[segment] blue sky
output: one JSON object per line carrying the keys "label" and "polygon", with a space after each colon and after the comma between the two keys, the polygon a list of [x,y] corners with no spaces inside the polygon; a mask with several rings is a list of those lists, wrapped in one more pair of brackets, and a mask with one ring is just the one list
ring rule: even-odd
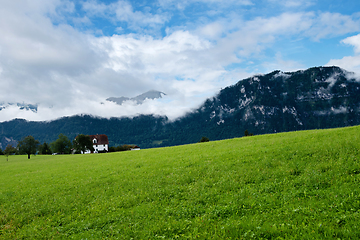
{"label": "blue sky", "polygon": [[[185,0],[179,1],[171,0],[137,1],[121,0],[18,0],[14,1],[0,0],[0,103],[16,102],[38,104],[38,113],[21,110],[10,106],[0,112],[0,122],[18,117],[33,120],[46,120],[70,115],[86,113],[105,117],[120,116],[132,116],[138,114],[165,114],[173,119],[198,106],[208,97],[214,96],[219,90],[249,76],[268,73],[274,70],[294,71],[315,66],[335,65],[360,74],[360,1],[292,0],[288,1],[272,0]],[[104,100],[109,97],[132,97],[153,89],[167,93],[166,98],[156,101],[148,101],[140,106],[128,101],[124,106],[118,106]]]}

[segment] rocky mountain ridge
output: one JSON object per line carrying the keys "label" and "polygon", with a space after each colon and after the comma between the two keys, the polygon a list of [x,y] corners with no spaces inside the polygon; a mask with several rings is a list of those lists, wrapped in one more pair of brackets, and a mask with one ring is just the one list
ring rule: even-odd
{"label": "rocky mountain ridge", "polygon": [[144,93],[132,98],[124,97],[111,97],[106,99],[106,101],[109,101],[114,102],[119,105],[121,105],[126,101],[134,101],[138,104],[142,104],[146,99],[150,99],[154,100],[155,99],[162,98],[165,93],[158,91],[154,90],[150,90],[150,91]]}
{"label": "rocky mountain ridge", "polygon": [[31,111],[36,113],[38,109],[38,105],[36,104],[20,103],[9,103],[1,102],[0,105],[0,111],[9,107],[14,106],[20,109],[20,110],[24,110]]}

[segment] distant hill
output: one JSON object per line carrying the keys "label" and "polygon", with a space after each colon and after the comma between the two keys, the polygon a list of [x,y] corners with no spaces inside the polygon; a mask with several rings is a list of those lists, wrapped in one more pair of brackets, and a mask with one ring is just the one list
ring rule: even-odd
{"label": "distant hill", "polygon": [[17,141],[16,141],[12,138],[8,138],[3,136],[3,137],[0,138],[0,149],[6,150],[4,149],[9,145],[13,146],[14,147],[18,146],[17,145]]}
{"label": "distant hill", "polygon": [[27,135],[32,135],[41,141],[54,141],[61,132],[71,138],[80,133],[87,134],[108,134],[110,145],[129,144],[135,144],[143,148],[177,145],[198,142],[203,135],[212,140],[217,140],[243,136],[245,130],[255,134],[282,132],[298,130],[351,126],[360,124],[360,84],[351,73],[337,67],[315,67],[304,71],[290,72],[275,71],[265,75],[258,75],[240,81],[234,85],[225,88],[212,98],[208,99],[197,109],[176,120],[171,122],[164,116],[142,115],[132,118],[117,118],[105,119],[93,117],[87,115],[68,117],[49,122],[30,122],[18,119],[6,122],[0,123],[2,131],[0,137],[4,136],[18,140]]}

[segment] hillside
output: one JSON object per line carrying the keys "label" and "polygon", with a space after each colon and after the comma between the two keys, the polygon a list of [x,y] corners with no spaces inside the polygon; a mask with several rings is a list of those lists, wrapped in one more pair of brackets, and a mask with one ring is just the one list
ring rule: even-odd
{"label": "hillside", "polygon": [[[299,130],[329,128],[351,126],[360,124],[360,82],[355,79],[353,75],[337,67],[317,67],[302,71],[287,73],[277,71],[264,75],[255,76],[241,81],[220,91],[218,95],[208,100],[194,112],[189,114],[175,122],[173,130],[181,135],[182,129],[189,128],[188,132],[198,135],[201,128],[203,134],[213,139],[223,139],[234,137],[243,136],[246,129],[255,134],[273,133]],[[196,136],[192,136],[186,140],[191,141]]]}
{"label": "hillside", "polygon": [[312,129],[319,129],[352,126],[360,124],[360,82],[355,79],[353,74],[337,67],[317,67],[306,70],[288,73],[277,71],[264,75],[258,75],[240,81],[234,85],[225,88],[212,98],[208,99],[197,109],[174,121],[169,121],[166,116],[141,115],[133,118],[116,118],[106,119],[84,115],[63,118],[49,122],[30,122],[18,119],[11,121],[0,123],[0,136],[19,140],[25,136],[31,135],[42,142],[50,142],[55,141],[61,132],[72,139],[78,134],[107,134],[111,145],[132,144],[145,148],[179,145],[198,142],[203,135],[213,140],[217,140],[243,136],[246,129],[255,134],[261,134]]}
{"label": "hillside", "polygon": [[36,156],[27,161],[26,156],[10,156],[8,162],[0,155],[0,213],[0,239],[98,239],[102,238],[115,239],[228,239],[358,239],[360,235],[360,191],[358,186],[360,181],[359,142],[360,126],[346,128],[285,133],[248,137],[173,147],[118,153],[79,155]]}

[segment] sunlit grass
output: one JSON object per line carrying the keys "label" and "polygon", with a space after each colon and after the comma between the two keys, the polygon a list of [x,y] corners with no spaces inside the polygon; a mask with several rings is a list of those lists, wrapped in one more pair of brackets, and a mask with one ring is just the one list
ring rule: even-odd
{"label": "sunlit grass", "polygon": [[309,131],[257,136],[166,148],[116,153],[81,155],[33,156],[28,160],[26,156],[9,156],[9,161],[0,156],[0,239],[49,239],[53,238],[96,239],[106,238],[113,239],[246,239],[275,239],[279,237],[286,239],[356,239],[360,238],[360,196],[359,127],[338,129]]}

